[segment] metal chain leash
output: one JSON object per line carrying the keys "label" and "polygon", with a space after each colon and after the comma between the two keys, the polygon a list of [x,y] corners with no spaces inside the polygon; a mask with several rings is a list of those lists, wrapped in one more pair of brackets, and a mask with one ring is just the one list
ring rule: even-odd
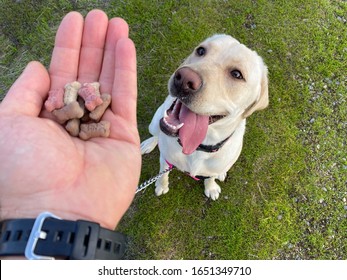
{"label": "metal chain leash", "polygon": [[162,171],[157,175],[153,177],[139,185],[135,193],[135,194],[143,190],[153,183],[155,182],[162,176],[166,173],[170,171],[175,168],[173,165],[170,165],[168,168]]}

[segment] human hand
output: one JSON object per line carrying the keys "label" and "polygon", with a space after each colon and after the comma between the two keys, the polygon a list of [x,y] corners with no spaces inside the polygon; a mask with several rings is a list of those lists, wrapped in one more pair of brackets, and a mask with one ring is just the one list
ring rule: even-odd
{"label": "human hand", "polygon": [[[43,211],[49,211],[62,218],[71,220],[82,219],[98,222],[104,227],[114,229],[132,201],[140,174],[141,162],[136,116],[137,87],[136,76],[136,51],[133,43],[128,37],[128,25],[121,18],[115,18],[109,21],[105,13],[99,10],[93,10],[86,17],[85,22],[79,13],[71,12],[63,19],[57,32],[49,73],[39,62],[31,62],[13,85],[0,105],[0,219],[35,217]],[[61,125],[53,121],[49,113],[41,108],[50,90],[63,87],[67,83],[76,80],[82,83],[100,81],[101,92],[111,93],[112,97],[111,107],[105,112],[103,119],[111,123],[110,138],[96,138],[86,141],[70,136]]]}

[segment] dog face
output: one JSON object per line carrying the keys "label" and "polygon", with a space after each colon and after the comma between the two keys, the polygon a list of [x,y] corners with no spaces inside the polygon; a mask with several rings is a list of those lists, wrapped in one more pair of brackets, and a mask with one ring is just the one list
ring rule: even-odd
{"label": "dog face", "polygon": [[209,125],[247,117],[257,110],[265,108],[268,104],[267,69],[262,60],[257,54],[246,47],[230,36],[226,35],[215,35],[202,42],[174,73],[170,78],[168,83],[169,93],[175,100],[160,121],[160,127],[162,131],[171,136],[179,136],[183,149],[184,154],[192,154],[206,137]]}
{"label": "dog face", "polygon": [[267,74],[267,69],[260,56],[230,36],[226,35],[214,35],[203,42],[199,45],[170,78],[168,87],[170,95],[177,98],[192,111],[199,115],[218,116],[234,116],[241,113],[246,117],[256,111],[264,108],[268,105]]}

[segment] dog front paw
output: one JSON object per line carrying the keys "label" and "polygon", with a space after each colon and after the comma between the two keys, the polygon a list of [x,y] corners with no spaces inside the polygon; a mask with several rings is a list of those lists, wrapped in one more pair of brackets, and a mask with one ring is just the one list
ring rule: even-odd
{"label": "dog front paw", "polygon": [[155,194],[158,196],[165,194],[169,191],[169,189],[167,186],[166,188],[161,186],[157,186],[155,189]]}
{"label": "dog front paw", "polygon": [[217,200],[218,199],[221,192],[221,189],[219,185],[213,180],[206,180],[205,183],[205,192],[204,190],[205,195],[213,200]]}
{"label": "dog front paw", "polygon": [[164,182],[167,180],[158,180],[156,183],[155,194],[158,196],[165,194],[169,191],[169,189],[168,182]]}

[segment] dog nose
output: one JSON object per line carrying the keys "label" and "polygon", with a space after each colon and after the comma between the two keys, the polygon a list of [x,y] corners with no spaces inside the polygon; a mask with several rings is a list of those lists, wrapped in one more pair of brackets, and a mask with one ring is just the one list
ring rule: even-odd
{"label": "dog nose", "polygon": [[187,94],[194,93],[198,91],[201,88],[202,84],[202,80],[201,78],[195,71],[188,67],[182,67],[176,71],[174,78],[174,85],[178,91],[182,91]]}

